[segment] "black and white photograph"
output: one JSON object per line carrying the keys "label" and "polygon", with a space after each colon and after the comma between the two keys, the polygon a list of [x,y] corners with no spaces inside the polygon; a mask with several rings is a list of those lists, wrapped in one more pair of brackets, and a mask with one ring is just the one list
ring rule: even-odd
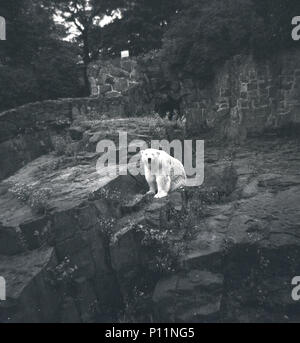
{"label": "black and white photograph", "polygon": [[98,338],[139,340],[177,338],[199,341],[200,324],[259,323],[300,323],[300,0],[0,0],[0,323],[101,324]]}

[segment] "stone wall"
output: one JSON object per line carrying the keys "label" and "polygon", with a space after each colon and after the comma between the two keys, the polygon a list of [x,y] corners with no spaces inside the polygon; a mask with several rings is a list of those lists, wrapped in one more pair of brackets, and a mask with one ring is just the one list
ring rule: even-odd
{"label": "stone wall", "polygon": [[138,58],[138,63],[136,67],[140,76],[139,81],[146,101],[151,104],[151,108],[162,115],[177,110],[187,118],[187,130],[197,134],[206,132],[210,129],[215,129],[221,136],[240,141],[248,136],[257,136],[269,130],[274,131],[292,127],[297,128],[300,122],[299,108],[300,104],[300,51],[289,51],[268,60],[258,61],[251,56],[235,56],[216,71],[215,78],[204,87],[197,82],[169,70],[166,62],[160,57],[159,52],[153,52]]}
{"label": "stone wall", "polygon": [[81,119],[100,119],[104,117],[122,117],[127,116],[127,105],[122,97],[114,98],[106,98],[101,96],[96,98],[83,98],[54,100],[32,103],[7,111],[0,113],[0,180],[10,175],[30,161],[52,150],[51,134],[61,132],[70,126],[74,120]]}
{"label": "stone wall", "polygon": [[292,127],[296,128],[300,123],[300,53],[295,51],[276,56],[272,60],[256,62],[252,57],[238,56],[227,62],[217,73],[216,79],[203,90],[198,89],[190,80],[182,83],[181,92],[188,93],[183,106],[187,116],[187,123],[188,129],[198,132],[208,128],[218,128],[221,133],[230,139],[243,139],[247,136],[256,136],[268,131],[274,131]]}
{"label": "stone wall", "polygon": [[125,93],[128,89],[135,86],[139,84],[139,75],[137,69],[137,62],[133,59],[123,59],[117,58],[117,59],[106,61],[101,61],[101,60],[91,64],[89,68],[89,76],[90,82],[92,86],[92,95],[97,95],[99,94],[104,95],[107,97],[116,97],[120,96]]}
{"label": "stone wall", "polygon": [[178,75],[170,74],[167,69],[166,63],[156,58],[155,54],[137,59],[117,59],[110,61],[98,61],[90,66],[89,75],[94,95],[89,98],[65,99],[33,103],[0,113],[0,180],[10,175],[28,162],[52,149],[50,136],[51,132],[63,130],[78,118],[99,119],[104,117],[117,118],[146,115],[155,111],[163,114],[177,109],[186,116],[188,131],[198,134],[214,128],[221,136],[240,141],[249,136],[259,135],[269,130],[274,131],[287,128],[298,129],[300,125],[300,52],[291,51],[267,61],[256,62],[251,56],[237,56],[229,61],[217,71],[216,78],[203,89],[191,80],[179,81]]}
{"label": "stone wall", "polygon": [[130,58],[116,58],[116,59],[105,61],[100,60],[91,64],[89,68],[89,78],[92,90],[92,95],[96,96],[100,95],[106,99],[121,99],[124,106],[124,111],[127,116],[145,115],[153,110],[153,105],[147,97],[147,90],[145,86],[145,74],[141,72],[140,68],[136,59]]}

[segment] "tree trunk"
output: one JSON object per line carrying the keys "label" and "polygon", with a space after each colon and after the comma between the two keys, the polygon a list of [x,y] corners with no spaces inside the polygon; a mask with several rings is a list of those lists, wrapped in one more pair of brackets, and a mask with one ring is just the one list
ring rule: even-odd
{"label": "tree trunk", "polygon": [[88,76],[88,64],[84,63],[83,72],[84,85],[86,96],[90,96],[91,95],[91,91],[90,84]]}
{"label": "tree trunk", "polygon": [[83,60],[84,66],[83,71],[84,75],[83,75],[85,87],[86,92],[88,96],[91,94],[91,89],[89,80],[88,75],[88,66],[90,62],[90,53],[88,37],[88,31],[86,28],[82,34],[83,44]]}

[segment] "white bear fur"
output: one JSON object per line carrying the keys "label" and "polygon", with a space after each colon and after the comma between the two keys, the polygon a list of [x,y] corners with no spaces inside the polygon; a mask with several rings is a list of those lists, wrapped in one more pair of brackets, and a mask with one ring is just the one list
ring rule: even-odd
{"label": "white bear fur", "polygon": [[155,149],[146,149],[141,151],[141,163],[143,164],[144,168],[145,177],[150,189],[146,194],[155,194],[156,192],[155,198],[161,198],[167,196],[169,192],[185,186],[186,184],[186,174],[183,166],[181,162],[174,158],[164,151]]}

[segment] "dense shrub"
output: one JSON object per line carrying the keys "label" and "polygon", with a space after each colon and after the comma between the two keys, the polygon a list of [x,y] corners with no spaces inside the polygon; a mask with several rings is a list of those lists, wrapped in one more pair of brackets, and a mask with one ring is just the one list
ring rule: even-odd
{"label": "dense shrub", "polygon": [[33,72],[25,68],[21,68],[6,66],[2,66],[0,69],[0,111],[3,110],[21,105],[28,101],[28,102],[33,101],[39,99],[38,86],[36,78]]}
{"label": "dense shrub", "polygon": [[235,0],[221,1],[217,0],[211,1],[201,0],[188,5],[184,11],[177,16],[164,38],[163,53],[172,68],[188,75],[206,80],[211,77],[216,66],[234,54],[240,51],[243,47],[247,47],[250,29],[249,16],[251,5],[248,0],[242,0],[243,6],[238,6],[239,0]]}
{"label": "dense shrub", "polygon": [[291,33],[292,29],[291,22],[292,18],[300,15],[300,2],[297,0],[252,0],[254,10],[253,19],[253,29],[251,33],[252,39],[251,44],[254,55],[258,57],[265,57],[287,48],[294,47],[299,47],[299,42],[296,42],[291,39]]}
{"label": "dense shrub", "polygon": [[164,36],[162,54],[164,59],[168,64],[173,73],[191,77],[205,82],[213,76],[216,68],[235,54],[250,53],[257,57],[264,57],[284,49],[297,45],[291,38],[291,18],[300,14],[300,5],[298,1],[277,0],[273,1],[247,0],[186,0],[184,9],[176,15]]}
{"label": "dense shrub", "polygon": [[[55,54],[50,49],[42,52],[34,62],[34,67],[22,66],[0,66],[0,111],[22,105],[26,103],[51,99],[74,97],[83,96],[83,87],[80,81],[80,72],[74,60],[68,54],[68,49],[57,50]],[[51,59],[49,62],[49,56]]]}
{"label": "dense shrub", "polygon": [[0,15],[5,17],[7,26],[7,41],[1,41],[0,58],[0,111],[27,103],[48,99],[55,99],[65,97],[76,97],[84,94],[83,83],[81,76],[82,72],[78,65],[78,51],[79,47],[72,43],[63,40],[66,29],[54,23],[53,14],[45,1],[14,0],[16,1],[0,1]]}

